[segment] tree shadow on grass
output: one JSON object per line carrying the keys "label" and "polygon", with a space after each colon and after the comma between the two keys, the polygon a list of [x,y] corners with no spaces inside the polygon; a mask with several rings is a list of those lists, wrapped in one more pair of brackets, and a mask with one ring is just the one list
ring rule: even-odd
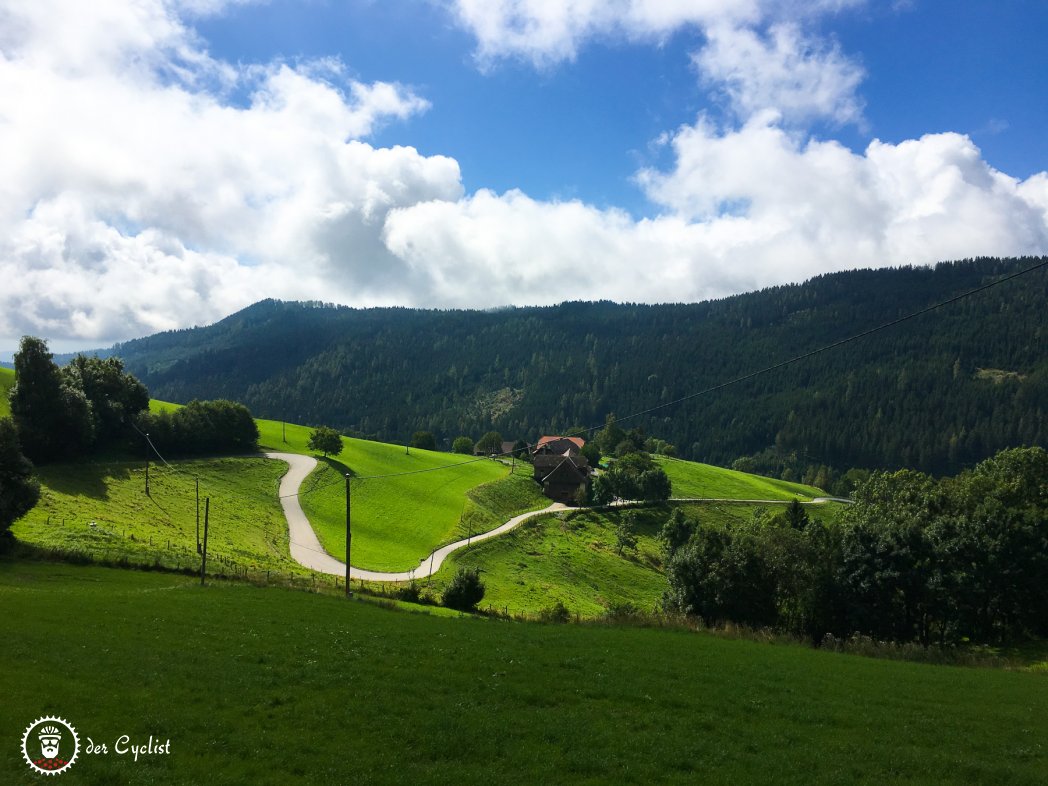
{"label": "tree shadow on grass", "polygon": [[109,500],[108,482],[126,482],[132,479],[131,465],[100,463],[78,463],[76,464],[65,464],[45,465],[37,468],[37,474],[46,487],[56,492],[71,496],[84,496],[101,500]]}
{"label": "tree shadow on grass", "polygon": [[317,461],[323,461],[330,467],[344,477],[348,473],[351,477],[356,477],[356,473],[345,464],[330,456],[320,456]]}

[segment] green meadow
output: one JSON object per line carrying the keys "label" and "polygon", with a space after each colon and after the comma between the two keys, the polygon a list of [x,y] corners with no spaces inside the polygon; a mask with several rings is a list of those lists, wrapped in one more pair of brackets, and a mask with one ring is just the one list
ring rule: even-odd
{"label": "green meadow", "polygon": [[[529,520],[511,532],[455,552],[429,584],[431,593],[439,594],[459,567],[479,568],[487,591],[480,607],[512,614],[536,616],[559,601],[573,614],[583,617],[598,617],[610,609],[630,604],[642,612],[650,612],[659,606],[666,583],[659,532],[671,512],[670,504],[636,509],[637,547],[619,553],[615,531],[624,510],[588,511],[563,511]],[[751,519],[763,506],[747,504],[684,503],[680,505],[690,519],[716,526]],[[822,520],[832,518],[839,504],[806,507],[810,516]]]}
{"label": "green meadow", "polygon": [[18,541],[34,549],[57,551],[96,559],[186,568],[200,565],[197,550],[196,481],[200,481],[200,516],[203,523],[206,497],[210,497],[209,536],[209,559],[217,572],[228,562],[246,570],[308,573],[290,558],[287,525],[277,498],[278,481],[286,470],[286,463],[260,458],[241,457],[173,462],[171,467],[153,462],[150,469],[150,493],[146,495],[144,462],[117,461],[43,465],[36,472],[41,484],[41,499],[33,510],[11,528]]}
{"label": "green meadow", "polygon": [[[342,455],[321,462],[304,484],[300,501],[322,544],[335,557],[345,560],[345,474],[348,469],[356,477],[351,482],[353,542],[353,566],[372,570],[399,571],[413,568],[436,547],[454,539],[466,510],[468,492],[473,488],[509,476],[509,467],[489,459],[475,460],[456,455],[412,449],[408,455],[403,447],[346,438]],[[395,477],[368,479],[376,475],[391,475]],[[450,463],[463,465],[441,469]],[[409,471],[418,474],[396,476]]]}
{"label": "green meadow", "polygon": [[715,466],[659,456],[654,456],[672,482],[672,496],[678,498],[691,498],[780,500],[787,501],[797,498],[803,502],[819,496],[825,496],[825,492],[814,487],[751,474]]}
{"label": "green meadow", "polygon": [[[336,597],[220,582],[202,588],[190,577],[65,565],[0,561],[0,736],[0,783],[39,783],[22,760],[16,739],[40,715],[61,715],[108,754],[81,754],[62,782],[91,784],[484,783],[784,783],[1041,784],[1048,775],[1048,679],[1032,673],[922,665],[725,638],[680,630],[583,625],[548,625],[406,613]],[[171,742],[169,756],[117,756],[113,743],[121,736]]]}

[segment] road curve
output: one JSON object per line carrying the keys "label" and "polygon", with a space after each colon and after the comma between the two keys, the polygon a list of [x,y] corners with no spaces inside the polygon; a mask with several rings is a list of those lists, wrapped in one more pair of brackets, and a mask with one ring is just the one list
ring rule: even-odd
{"label": "road curve", "polygon": [[[288,523],[291,556],[300,564],[314,571],[341,576],[345,575],[346,565],[325,551],[303,511],[297,495],[302,482],[317,465],[316,459],[306,455],[267,451],[265,457],[286,462],[290,467],[281,480],[279,488],[280,501]],[[492,530],[444,546],[421,559],[418,567],[405,572],[382,572],[351,568],[351,579],[381,582],[403,582],[427,577],[437,572],[446,558],[453,552],[468,545],[503,534],[521,525],[524,521],[541,514],[567,509],[562,503],[554,503],[546,508],[521,514]]]}
{"label": "road curve", "polygon": [[[299,502],[298,493],[302,482],[317,465],[316,459],[307,455],[277,452],[266,452],[265,457],[286,462],[289,466],[287,473],[282,477],[279,488],[280,501],[288,524],[291,556],[301,565],[317,572],[341,576],[345,575],[346,564],[327,553],[319,541]],[[521,514],[492,530],[446,545],[420,559],[419,565],[410,571],[396,572],[382,572],[351,568],[351,578],[379,582],[404,582],[427,577],[436,573],[450,554],[471,544],[499,536],[516,528],[529,519],[539,515],[567,509],[562,503],[554,503],[546,508]],[[789,500],[750,500],[695,498],[674,498],[672,502],[700,502],[756,504],[789,504]],[[820,497],[801,504],[823,504],[829,502],[851,503],[851,500],[828,497]],[[625,502],[623,506],[642,504]]]}

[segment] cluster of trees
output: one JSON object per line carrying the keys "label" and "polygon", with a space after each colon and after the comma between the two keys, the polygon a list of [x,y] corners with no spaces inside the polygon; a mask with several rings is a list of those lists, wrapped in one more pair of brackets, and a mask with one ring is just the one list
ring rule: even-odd
{"label": "cluster of trees", "polygon": [[649,454],[642,452],[632,452],[611,462],[608,468],[595,477],[592,483],[592,503],[596,505],[608,505],[617,498],[627,500],[662,501],[669,499],[672,489],[671,482],[663,469],[652,460]]}
{"label": "cluster of trees", "polygon": [[877,472],[855,490],[855,502],[828,526],[810,519],[799,505],[775,516],[764,514],[747,524],[724,528],[696,524],[675,513],[662,532],[668,566],[667,606],[715,624],[726,621],[778,628],[820,641],[825,635],[847,636],[857,632],[886,640],[942,644],[961,641],[994,642],[1048,633],[1048,455],[1042,448],[1008,449],[955,477],[938,480],[917,471]]}
{"label": "cluster of trees", "polygon": [[132,375],[124,372],[123,364],[119,359],[78,356],[61,369],[55,362],[44,340],[28,336],[23,338],[14,359],[16,382],[10,393],[11,412],[24,453],[35,462],[45,462],[79,455],[125,442],[132,432],[133,419],[149,407],[149,395],[144,385]]}
{"label": "cluster of trees", "polygon": [[[314,304],[262,302],[211,327],[160,335],[121,345],[116,351],[159,397],[177,401],[216,396],[240,400],[266,417],[321,423],[395,442],[406,443],[417,429],[429,430],[442,447],[457,435],[497,431],[532,442],[544,433],[566,433],[572,425],[601,423],[606,412],[634,413],[671,401],[858,333],[1030,265],[1030,259],[983,259],[916,268],[850,271],[821,276],[807,282],[705,303],[652,305],[587,303],[481,312],[329,308]],[[816,480],[819,469],[840,473],[849,468],[911,468],[951,475],[1012,445],[1048,445],[1048,360],[1042,350],[1048,271],[1042,270],[853,344],[631,421],[675,445],[680,456],[723,465],[772,447],[801,457],[802,465],[789,468],[795,480]],[[616,456],[617,444],[600,446],[605,456]]]}
{"label": "cluster of trees", "polygon": [[154,413],[146,413],[138,418],[138,428],[145,433],[161,453],[173,455],[206,454],[233,452],[254,452],[258,447],[259,431],[250,411],[241,403],[225,400],[201,401],[194,400],[182,408]]}

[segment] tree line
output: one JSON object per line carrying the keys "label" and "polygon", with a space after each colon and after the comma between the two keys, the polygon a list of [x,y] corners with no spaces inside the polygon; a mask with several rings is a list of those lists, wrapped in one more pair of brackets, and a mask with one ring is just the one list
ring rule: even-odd
{"label": "tree line", "polygon": [[820,641],[828,634],[842,638],[858,632],[884,640],[940,645],[964,642],[994,643],[1048,634],[1048,454],[1041,448],[1008,449],[958,475],[937,480],[919,471],[877,472],[855,489],[855,503],[828,525],[811,518],[799,503],[774,516],[763,510],[749,522],[720,528],[687,518],[675,510],[662,531],[669,587],[664,603],[671,609],[699,617],[711,625],[727,622],[774,628]]}
{"label": "tree line", "polygon": [[39,486],[32,474],[33,464],[75,459],[92,453],[125,454],[131,450],[138,455],[153,448],[145,443],[146,436],[159,451],[167,456],[257,451],[259,432],[249,410],[242,404],[223,400],[193,401],[183,408],[156,413],[149,413],[149,391],[135,376],[125,371],[122,360],[115,357],[103,358],[78,355],[59,368],[45,341],[29,336],[23,338],[14,359],[16,381],[9,393],[11,417],[0,419],[0,538],[7,534],[11,524],[31,509],[39,499]]}

